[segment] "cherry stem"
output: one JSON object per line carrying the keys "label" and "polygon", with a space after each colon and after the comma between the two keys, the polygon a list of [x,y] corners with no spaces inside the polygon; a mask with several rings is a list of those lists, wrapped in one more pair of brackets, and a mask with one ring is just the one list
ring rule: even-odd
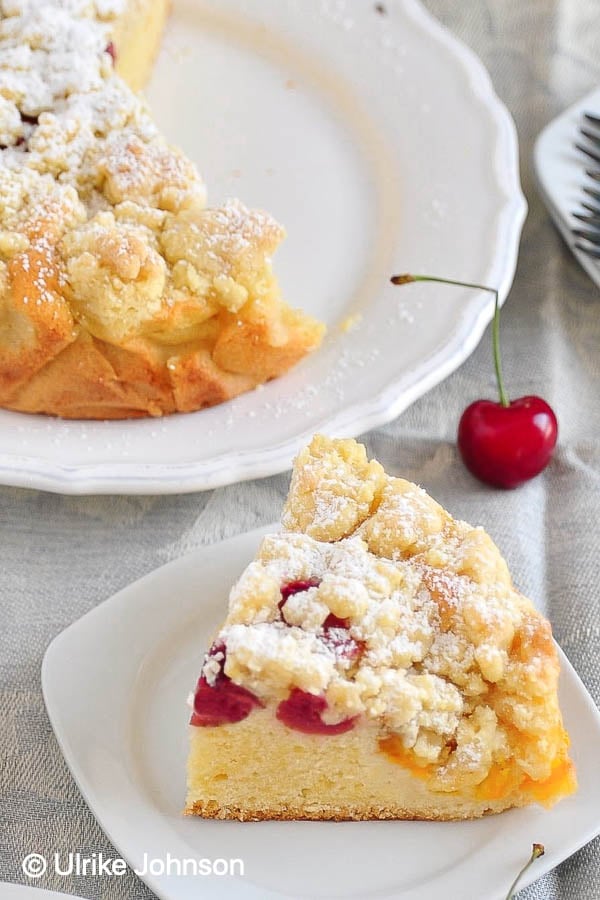
{"label": "cherry stem", "polygon": [[511,404],[505,390],[501,363],[500,344],[500,310],[498,289],[484,285],[431,276],[404,274],[391,276],[391,282],[396,285],[418,282],[430,282],[476,289],[485,291],[493,294],[495,298],[494,316],[492,327],[492,337],[494,365],[500,401],[502,407],[507,407]]}
{"label": "cherry stem", "polygon": [[543,845],[535,842],[532,846],[532,852],[529,859],[519,872],[512,884],[507,895],[506,900],[511,900],[514,896],[515,891],[520,880],[529,867],[539,858],[544,855],[545,849]]}

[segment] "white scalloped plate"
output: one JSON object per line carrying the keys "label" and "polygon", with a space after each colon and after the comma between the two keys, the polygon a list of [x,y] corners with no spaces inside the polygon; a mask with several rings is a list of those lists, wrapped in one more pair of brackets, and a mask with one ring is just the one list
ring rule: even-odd
{"label": "white scalloped plate", "polygon": [[381,900],[501,899],[536,841],[545,844],[547,854],[531,868],[522,886],[551,869],[600,832],[599,713],[576,673],[561,653],[561,703],[579,779],[579,791],[549,811],[534,806],[475,821],[449,823],[405,822],[337,823],[279,822],[245,823],[190,819],[183,816],[188,710],[185,700],[196,681],[204,652],[224,615],[230,584],[254,556],[262,535],[273,525],[196,551],[153,572],[100,605],[59,635],[47,649],[42,668],[42,685],[48,712],[63,754],[85,798],[105,832],[131,866],[141,869],[145,859],[242,859],[245,877],[179,877],[175,875],[145,875],[146,884],[163,900],[273,900],[277,898]]}
{"label": "white scalloped plate", "polygon": [[[275,261],[288,301],[323,318],[330,328],[323,347],[286,376],[232,402],[206,411],[154,420],[122,422],[69,422],[0,411],[0,482],[69,493],[172,493],[205,489],[285,470],[306,438],[318,430],[349,437],[393,419],[413,401],[453,371],[473,350],[493,312],[488,294],[420,285],[393,289],[388,280],[393,271],[424,271],[497,285],[505,297],[513,277],[525,204],[519,185],[517,143],[513,122],[495,94],[482,64],[413,0],[386,0],[383,14],[371,0],[177,0],[148,92],[154,113],[170,139],[181,144],[204,172],[212,202],[234,195],[271,210],[288,228],[288,238]],[[339,326],[351,315],[363,318],[348,332]]]}

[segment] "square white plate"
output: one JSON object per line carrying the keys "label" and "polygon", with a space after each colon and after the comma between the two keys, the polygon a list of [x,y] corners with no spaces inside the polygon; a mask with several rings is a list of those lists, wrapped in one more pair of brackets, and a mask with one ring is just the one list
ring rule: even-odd
{"label": "square white plate", "polygon": [[50,718],[68,765],[94,814],[123,857],[135,868],[142,867],[145,853],[150,858],[242,858],[245,865],[244,878],[148,876],[143,879],[162,899],[195,900],[200,896],[257,900],[286,896],[309,898],[409,898],[413,900],[437,900],[441,897],[500,900],[536,841],[545,844],[546,854],[530,871],[530,881],[548,871],[600,832],[600,772],[598,765],[600,714],[568,661],[562,656],[561,700],[580,783],[579,792],[548,812],[534,806],[473,822],[449,823],[399,822],[351,823],[244,823],[211,821],[183,818],[188,711],[185,699],[196,683],[205,649],[224,615],[231,583],[253,556],[266,528],[199,550],[153,572],[109,599],[59,635],[48,648],[42,668],[42,685]]}

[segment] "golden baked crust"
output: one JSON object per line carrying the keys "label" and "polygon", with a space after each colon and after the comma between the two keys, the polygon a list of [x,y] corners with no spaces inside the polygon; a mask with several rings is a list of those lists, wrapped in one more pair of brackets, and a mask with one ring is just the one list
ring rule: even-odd
{"label": "golden baked crust", "polygon": [[352,821],[383,820],[426,821],[462,821],[503,811],[508,807],[501,807],[497,809],[489,809],[476,816],[470,811],[452,815],[436,809],[420,811],[418,815],[413,810],[399,806],[395,807],[363,806],[340,806],[334,810],[323,807],[307,811],[303,806],[283,810],[277,807],[263,807],[250,813],[244,807],[234,806],[221,808],[213,800],[206,803],[200,801],[193,804],[192,808],[185,810],[184,815],[193,815],[211,819],[247,821]]}
{"label": "golden baked crust", "polygon": [[205,189],[193,164],[159,134],[142,99],[119,76],[119,71],[137,88],[153,57],[169,0],[0,0],[0,407],[72,418],[124,418],[193,410],[219,403],[282,374],[321,342],[323,325],[283,304],[270,260],[285,233],[268,214],[249,210],[235,200],[215,209],[205,208]]}
{"label": "golden baked crust", "polygon": [[[389,476],[353,441],[332,441],[318,435],[297,459],[283,516],[283,533],[266,536],[257,555],[231,592],[227,618],[206,658],[195,697],[188,771],[188,812],[223,818],[398,818],[463,819],[537,802],[549,806],[575,789],[576,783],[558,703],[559,663],[549,624],[513,586],[505,562],[486,532],[455,520],[417,485]],[[223,697],[244,714],[237,721],[215,719],[214,698]]]}

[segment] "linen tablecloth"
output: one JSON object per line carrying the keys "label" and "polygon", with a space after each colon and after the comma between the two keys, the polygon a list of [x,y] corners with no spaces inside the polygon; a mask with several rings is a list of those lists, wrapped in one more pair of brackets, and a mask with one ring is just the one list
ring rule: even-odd
{"label": "linen tablecloth", "polygon": [[[390,425],[364,436],[369,449],[391,471],[419,482],[457,516],[486,527],[507,558],[517,584],[549,614],[557,638],[598,704],[600,700],[600,294],[569,254],[549,220],[536,191],[531,164],[533,140],[541,128],[561,110],[600,82],[600,12],[597,0],[426,0],[427,7],[480,54],[516,122],[521,144],[522,183],[530,206],[515,283],[502,318],[504,369],[512,396],[539,392],[556,408],[560,423],[560,446],[552,464],[542,476],[515,492],[497,492],[478,483],[461,467],[454,443],[457,422],[465,404],[482,395],[495,396],[489,333],[471,359],[456,373]],[[71,498],[18,489],[0,488],[0,556],[2,571],[0,637],[0,880],[25,882],[20,865],[27,852],[75,851],[112,853],[109,844],[83,800],[64,763],[47,718],[40,688],[40,665],[46,646],[56,634],[108,596],[157,566],[192,549],[277,519],[287,487],[287,474],[197,495]],[[593,900],[600,897],[600,841],[595,841],[520,895],[525,900]],[[132,873],[124,877],[48,877],[36,885],[96,898],[146,898],[152,895]]]}

